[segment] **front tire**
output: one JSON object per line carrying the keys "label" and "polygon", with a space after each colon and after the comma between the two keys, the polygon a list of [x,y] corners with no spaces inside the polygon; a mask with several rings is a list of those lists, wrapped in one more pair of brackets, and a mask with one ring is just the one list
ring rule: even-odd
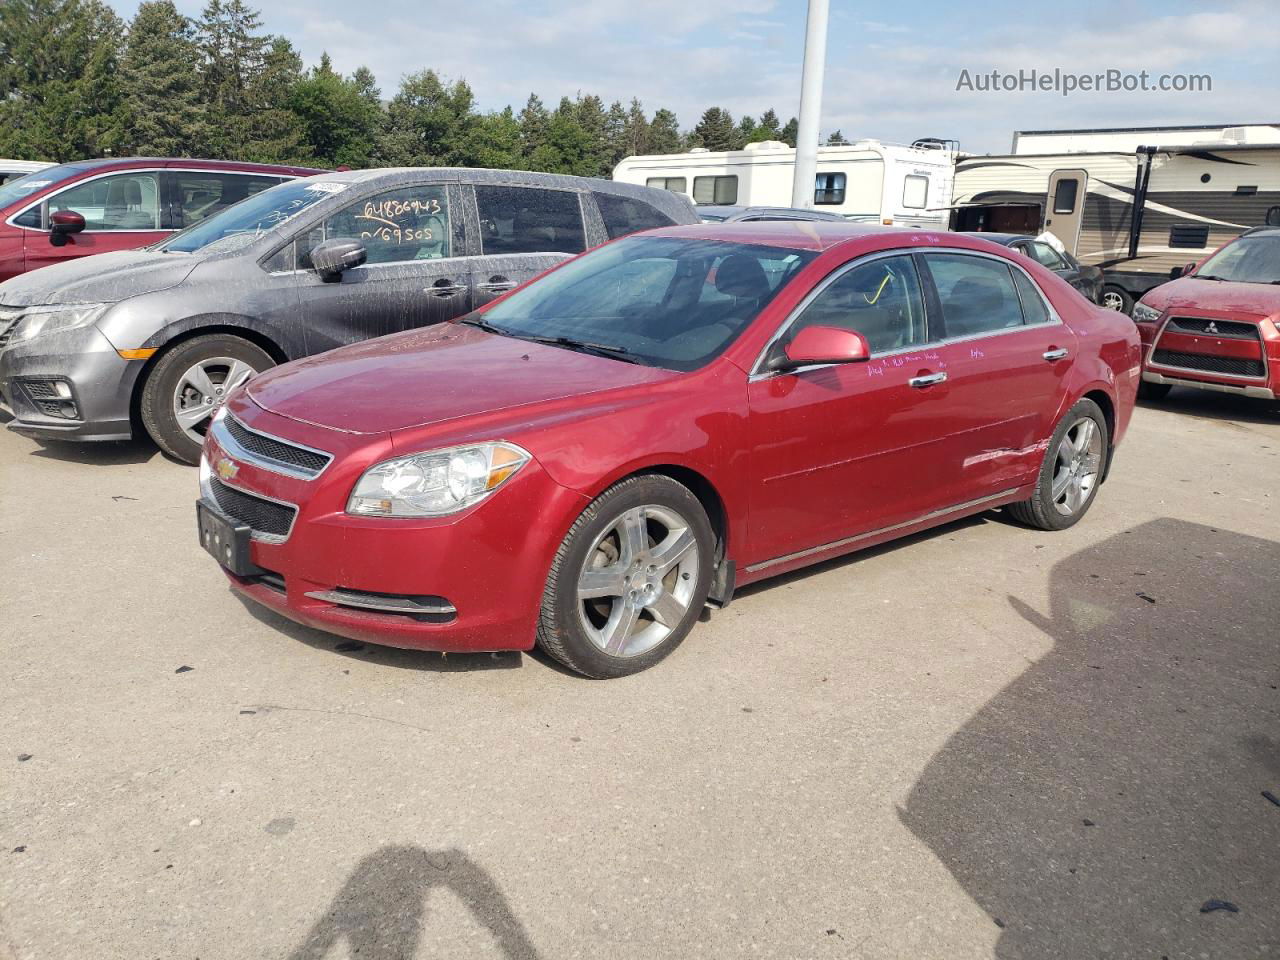
{"label": "front tire", "polygon": [[666,657],[683,641],[703,609],[710,586],[715,540],[704,508],[688,488],[666,476],[646,475],[625,479],[591,502],[571,528],[554,557],[543,596],[537,642],[545,652],[573,671],[598,680],[641,672]]}
{"label": "front tire", "polygon": [[1071,527],[1081,519],[1091,506],[1106,468],[1109,446],[1108,428],[1102,411],[1092,400],[1082,399],[1059,421],[1050,440],[1037,479],[1035,492],[1031,499],[1009,505],[1009,513],[1019,522],[1042,530],[1055,531]]}
{"label": "front tire", "polygon": [[144,427],[160,449],[173,458],[187,464],[198,464],[204,435],[213,415],[231,392],[257,374],[273,366],[275,362],[263,349],[248,341],[230,334],[208,334],[186,341],[164,354],[147,376],[141,392],[141,414]]}
{"label": "front tire", "polygon": [[1134,303],[1134,298],[1127,292],[1121,288],[1113,285],[1107,285],[1103,287],[1099,304],[1105,308],[1114,310],[1131,316]]}

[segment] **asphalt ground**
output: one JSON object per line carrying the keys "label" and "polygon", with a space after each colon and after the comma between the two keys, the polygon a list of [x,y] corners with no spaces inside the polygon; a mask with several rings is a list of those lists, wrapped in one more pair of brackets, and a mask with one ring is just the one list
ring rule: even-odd
{"label": "asphalt ground", "polygon": [[745,590],[654,671],[601,683],[570,676],[536,655],[447,656],[347,645],[237,600],[195,540],[196,475],[143,443],[47,447],[5,431],[0,441],[0,948],[3,960],[478,957],[1257,958],[1280,956],[1280,802],[1280,731],[1280,407],[1176,389],[1164,404],[1139,409],[1113,472],[1086,520],[1062,534],[1030,532],[993,513]]}

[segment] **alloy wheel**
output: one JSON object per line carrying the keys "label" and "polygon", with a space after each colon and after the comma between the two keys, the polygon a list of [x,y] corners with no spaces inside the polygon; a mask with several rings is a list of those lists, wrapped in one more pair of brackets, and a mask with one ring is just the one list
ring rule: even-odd
{"label": "alloy wheel", "polygon": [[582,624],[593,645],[611,656],[623,658],[638,656],[661,644],[685,620],[698,582],[699,549],[689,522],[670,507],[648,504],[628,509],[609,524],[589,549],[577,581],[577,600]]}
{"label": "alloy wheel", "polygon": [[1102,459],[1102,434],[1093,418],[1081,417],[1066,431],[1055,452],[1055,464],[1050,493],[1050,498],[1056,510],[1064,516],[1072,516],[1086,505],[1097,483]]}
{"label": "alloy wheel", "polygon": [[198,444],[202,443],[210,418],[222,404],[229,393],[256,375],[258,371],[242,360],[228,357],[214,357],[199,361],[186,370],[179,380],[173,399],[174,416],[178,424],[188,437]]}
{"label": "alloy wheel", "polygon": [[1113,291],[1105,291],[1102,296],[1101,305],[1109,309],[1121,312],[1124,310],[1124,300],[1119,294]]}

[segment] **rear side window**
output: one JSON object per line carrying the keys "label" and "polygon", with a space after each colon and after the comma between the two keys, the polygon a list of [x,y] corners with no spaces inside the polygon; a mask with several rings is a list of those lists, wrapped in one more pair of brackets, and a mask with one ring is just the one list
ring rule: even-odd
{"label": "rear side window", "polygon": [[731,205],[737,204],[738,190],[738,179],[736,175],[709,176],[695,177],[693,187],[693,199],[696,204]]}
{"label": "rear side window", "polygon": [[608,235],[611,240],[641,230],[672,225],[676,222],[646,203],[635,199],[596,192],[595,198]]}
{"label": "rear side window", "polygon": [[1022,308],[1009,266],[1001,261],[978,256],[936,253],[924,255],[942,304],[947,337],[963,337],[1023,326]]}
{"label": "rear side window", "polygon": [[791,336],[808,326],[832,326],[861,333],[867,340],[873,353],[884,353],[923,344],[927,341],[924,307],[919,278],[911,256],[891,256],[853,267],[833,281],[805,309],[790,330]]}
{"label": "rear side window", "polygon": [[368,264],[393,263],[444,258],[451,255],[449,217],[446,188],[440,184],[400,188],[360,200],[332,215],[324,222],[322,237],[319,230],[313,230],[301,252],[304,266],[310,267],[309,251],[323,239],[359,239],[366,247]]}
{"label": "rear side window", "polygon": [[646,186],[653,188],[666,190],[670,192],[683,193],[687,192],[687,181],[685,177],[651,177],[646,180]]}
{"label": "rear side window", "polygon": [[212,215],[219,213],[228,207],[259,192],[282,182],[280,178],[225,173],[176,171],[172,173],[175,194],[174,200],[179,216],[176,226],[180,228],[190,226]]}
{"label": "rear side window", "polygon": [[477,185],[474,189],[480,222],[483,254],[489,255],[560,252],[565,253],[579,253],[585,249],[585,235],[578,193],[537,188]]}
{"label": "rear side window", "polygon": [[159,210],[159,183],[156,173],[123,174],[105,177],[75,185],[49,199],[49,212],[72,211],[79,213],[84,217],[87,231],[147,231],[160,229]]}
{"label": "rear side window", "polygon": [[1014,269],[1012,273],[1021,304],[1024,322],[1029,325],[1039,324],[1049,322],[1051,317],[1043,298],[1035,284],[1024,274],[1020,270]]}

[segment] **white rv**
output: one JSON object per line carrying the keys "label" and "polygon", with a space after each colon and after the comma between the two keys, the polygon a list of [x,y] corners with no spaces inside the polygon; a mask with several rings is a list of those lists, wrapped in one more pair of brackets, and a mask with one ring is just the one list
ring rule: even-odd
{"label": "white rv", "polygon": [[0,185],[4,184],[33,172],[52,166],[49,162],[37,162],[6,159],[0,159]]}
{"label": "white rv", "polygon": [[1079,261],[1106,271],[1103,304],[1127,312],[1146,291],[1168,280],[1172,270],[1198,260],[1250,227],[1280,222],[1280,144],[1221,142],[1138,147],[1134,152],[1077,152],[966,157],[955,164],[953,230],[1037,234],[1051,231]]}
{"label": "white rv", "polygon": [[[813,202],[815,209],[835,212],[855,221],[946,229],[955,150],[949,141],[921,140],[910,146],[863,140],[848,145],[820,147],[817,152],[817,170]],[[691,197],[696,205],[791,206],[795,150],[780,142],[764,140],[739,151],[713,152],[698,149],[682,154],[626,157],[612,172],[616,181],[665,189]]]}

